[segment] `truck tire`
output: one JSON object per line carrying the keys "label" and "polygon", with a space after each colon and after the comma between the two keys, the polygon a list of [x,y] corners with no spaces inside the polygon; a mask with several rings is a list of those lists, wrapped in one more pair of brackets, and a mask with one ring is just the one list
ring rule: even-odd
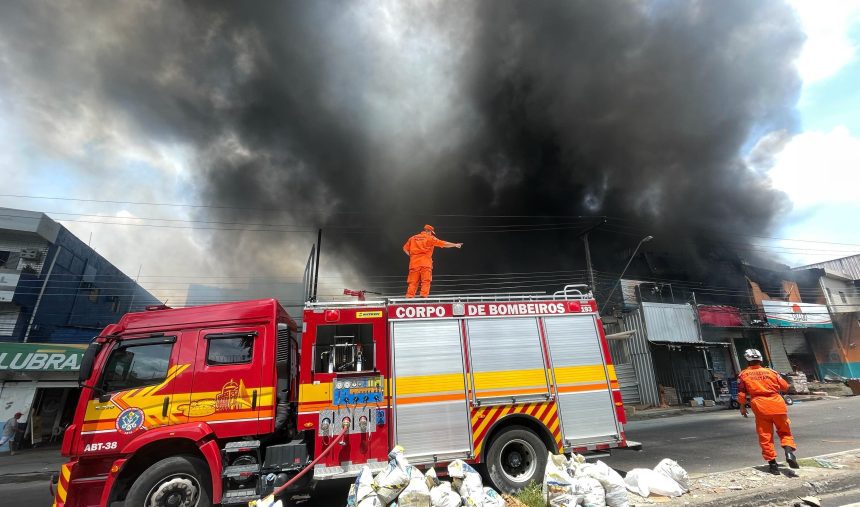
{"label": "truck tire", "polygon": [[125,505],[145,507],[212,507],[211,482],[208,468],[204,462],[198,458],[190,456],[172,456],[159,461],[147,468],[132,484],[125,501]]}
{"label": "truck tire", "polygon": [[487,453],[487,470],[490,480],[497,489],[505,493],[515,493],[523,489],[532,482],[542,482],[546,464],[547,448],[543,441],[531,430],[522,426],[511,426],[504,429],[493,438]]}

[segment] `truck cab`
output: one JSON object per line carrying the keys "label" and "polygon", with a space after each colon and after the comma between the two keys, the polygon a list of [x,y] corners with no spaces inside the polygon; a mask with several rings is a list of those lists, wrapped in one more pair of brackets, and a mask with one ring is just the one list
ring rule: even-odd
{"label": "truck cab", "polygon": [[[162,309],[125,315],[118,324],[108,326],[89,346],[81,370],[82,393],[73,423],[65,432],[61,453],[71,459],[61,467],[56,496],[56,505],[107,505],[116,501],[134,505],[179,505],[188,500],[197,505],[240,503],[246,497],[258,497],[257,484],[265,466],[261,445],[290,444],[298,435],[295,426],[298,362],[298,328],[276,299],[178,309]],[[290,449],[278,449],[272,453],[292,454],[293,448],[305,447],[294,442]],[[268,467],[281,473],[283,463]],[[304,466],[304,457],[300,456],[297,466]]]}

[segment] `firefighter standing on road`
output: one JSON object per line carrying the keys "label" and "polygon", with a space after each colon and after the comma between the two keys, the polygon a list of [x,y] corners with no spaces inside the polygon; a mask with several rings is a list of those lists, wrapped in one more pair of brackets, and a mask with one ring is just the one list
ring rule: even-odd
{"label": "firefighter standing on road", "polygon": [[738,375],[738,401],[742,417],[747,417],[746,403],[748,398],[755,417],[757,431],[763,458],[769,465],[769,471],[777,476],[779,472],[773,440],[773,431],[775,427],[785,454],[786,460],[791,468],[799,468],[795,454],[796,445],[792,435],[785,402],[781,394],[788,391],[788,384],[776,371],[761,366],[762,358],[761,352],[755,349],[747,349],[744,354],[749,366]]}
{"label": "firefighter standing on road", "polygon": [[409,238],[403,247],[403,251],[410,257],[409,269],[407,281],[408,285],[406,297],[411,298],[415,297],[419,282],[421,286],[420,295],[425,298],[429,295],[432,278],[432,255],[435,247],[446,248],[461,248],[463,243],[452,243],[438,239],[435,235],[434,227],[426,224],[422,232]]}

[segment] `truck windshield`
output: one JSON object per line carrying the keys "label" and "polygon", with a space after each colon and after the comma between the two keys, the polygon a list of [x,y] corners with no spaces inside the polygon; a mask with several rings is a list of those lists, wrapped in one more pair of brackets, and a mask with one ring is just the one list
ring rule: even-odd
{"label": "truck windshield", "polygon": [[372,371],[374,367],[374,350],[372,332],[372,324],[355,324],[353,325],[320,325],[317,329],[317,337],[315,347],[315,371],[325,373],[364,371]]}

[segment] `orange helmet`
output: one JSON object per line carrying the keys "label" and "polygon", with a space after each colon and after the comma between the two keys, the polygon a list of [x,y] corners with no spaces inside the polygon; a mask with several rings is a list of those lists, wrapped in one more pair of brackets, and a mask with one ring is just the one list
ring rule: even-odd
{"label": "orange helmet", "polygon": [[425,224],[424,226],[424,230],[435,234],[435,230],[433,226],[428,224]]}

